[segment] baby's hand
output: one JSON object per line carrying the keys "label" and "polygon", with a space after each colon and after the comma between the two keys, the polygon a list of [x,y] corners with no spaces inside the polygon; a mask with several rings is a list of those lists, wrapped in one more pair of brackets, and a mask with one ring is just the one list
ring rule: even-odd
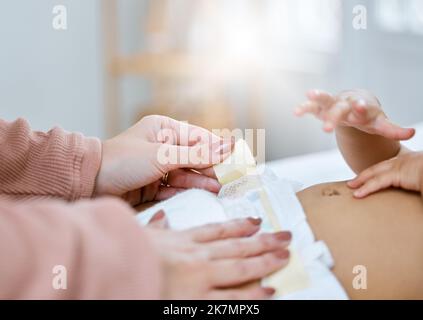
{"label": "baby's hand", "polygon": [[412,191],[423,192],[423,153],[414,152],[410,152],[380,163],[364,171],[356,178],[348,183],[349,188],[357,189],[354,193],[355,198],[363,198],[380,190],[392,187],[400,188]]}
{"label": "baby's hand", "polygon": [[334,96],[328,93],[317,90],[313,90],[307,93],[308,101],[297,108],[294,113],[298,116],[302,116],[308,113],[312,114],[324,122],[324,131],[331,132],[339,126],[343,126],[352,127],[367,133],[379,135],[389,139],[398,140],[407,140],[413,137],[415,133],[415,129],[410,129],[402,128],[390,122],[382,109],[378,99],[367,91],[361,90],[346,91],[337,96]]}

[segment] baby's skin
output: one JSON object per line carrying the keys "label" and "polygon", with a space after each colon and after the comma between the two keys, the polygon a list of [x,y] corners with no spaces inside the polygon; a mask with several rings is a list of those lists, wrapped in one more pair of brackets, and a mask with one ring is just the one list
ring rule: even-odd
{"label": "baby's skin", "polygon": [[[345,289],[351,299],[423,299],[423,203],[418,193],[389,189],[359,200],[353,196],[353,191],[343,182],[313,186],[298,193],[298,197],[307,215],[308,220],[317,240],[322,240],[326,242],[335,260],[335,267],[333,271]],[[360,279],[363,275],[366,280],[364,284]]]}

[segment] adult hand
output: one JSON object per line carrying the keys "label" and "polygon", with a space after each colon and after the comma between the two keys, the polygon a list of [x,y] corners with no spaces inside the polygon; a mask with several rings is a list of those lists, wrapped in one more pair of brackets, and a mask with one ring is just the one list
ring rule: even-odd
{"label": "adult hand", "polygon": [[269,298],[276,292],[271,288],[263,288],[257,281],[287,265],[289,257],[289,252],[287,248],[291,240],[291,232],[281,232],[273,234],[262,234],[254,236],[260,229],[261,220],[252,218],[232,221],[224,224],[214,224],[183,231],[172,231],[167,229],[164,212],[160,211],[151,219],[150,226],[145,229],[150,241],[161,259],[165,278],[163,280],[164,287],[163,298],[168,299],[264,299]]}
{"label": "adult hand", "polygon": [[[133,205],[151,201],[157,201],[166,199],[181,191],[191,188],[201,188],[217,194],[221,187],[217,180],[211,167],[220,162],[230,155],[233,147],[233,142],[230,138],[225,140],[204,129],[161,116],[149,116],[144,118],[131,128],[119,135],[103,142],[103,152],[101,168],[97,176],[95,194],[121,196]],[[165,175],[167,181],[162,181]]]}

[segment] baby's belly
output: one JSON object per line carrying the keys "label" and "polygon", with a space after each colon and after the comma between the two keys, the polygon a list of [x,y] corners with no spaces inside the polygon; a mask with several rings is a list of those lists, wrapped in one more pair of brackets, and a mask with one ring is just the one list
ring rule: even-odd
{"label": "baby's belly", "polygon": [[[361,299],[370,298],[379,299],[402,298],[423,298],[423,202],[420,195],[397,190],[388,190],[369,197],[363,200],[357,200],[353,198],[351,190],[343,183],[333,183],[314,186],[298,193],[298,197],[306,213],[311,227],[318,240],[324,240],[330,249],[335,261],[334,272],[351,298]],[[365,277],[363,270],[367,270],[367,282],[356,282],[356,289],[353,284],[354,277]],[[359,274],[352,273],[356,266],[362,266],[366,268],[358,267]],[[368,289],[359,289],[362,287],[366,285]]]}

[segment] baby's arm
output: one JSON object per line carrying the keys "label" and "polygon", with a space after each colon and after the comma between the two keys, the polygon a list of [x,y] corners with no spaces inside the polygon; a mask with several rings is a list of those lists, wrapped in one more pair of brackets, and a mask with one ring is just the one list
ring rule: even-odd
{"label": "baby's arm", "polygon": [[324,122],[324,130],[328,132],[336,131],[338,145],[346,161],[355,173],[359,173],[371,166],[385,160],[390,159],[400,154],[409,152],[406,148],[402,146],[399,141],[403,140],[407,140],[414,136],[416,130],[402,128],[390,122],[384,113],[378,99],[368,92],[364,90],[359,90],[345,91],[337,96],[333,96],[324,92],[314,90],[306,94],[309,100],[296,109],[296,114],[300,116],[309,113],[313,114]]}
{"label": "baby's arm", "polygon": [[[354,171],[354,172],[359,173],[371,166],[385,160],[390,159],[400,154],[409,151],[398,141],[411,139],[415,132],[413,129],[404,129],[390,122],[384,113],[378,99],[370,93],[364,90],[354,90],[341,93],[337,98],[346,101],[351,105],[353,114],[350,119],[358,121],[350,121],[350,125],[340,125],[336,126],[336,136],[339,148],[347,162]],[[353,113],[356,112],[357,116]]]}

